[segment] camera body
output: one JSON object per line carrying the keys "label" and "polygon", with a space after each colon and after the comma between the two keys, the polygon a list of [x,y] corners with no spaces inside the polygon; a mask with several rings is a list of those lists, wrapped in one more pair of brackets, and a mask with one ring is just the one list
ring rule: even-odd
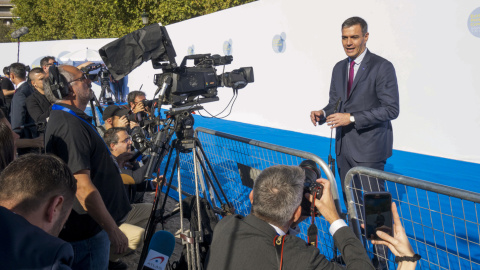
{"label": "camera body", "polygon": [[[157,86],[161,87],[168,78],[172,78],[172,84],[163,97],[162,103],[172,105],[173,107],[188,106],[194,103],[204,103],[218,100],[217,93],[217,87],[230,87],[236,89],[240,89],[244,87],[249,83],[254,81],[253,68],[251,67],[242,68],[218,75],[215,66],[230,64],[233,60],[233,56],[225,56],[206,54],[193,55],[186,56],[179,67],[175,65],[169,65],[161,66],[163,73],[155,75],[154,82]],[[187,68],[187,60],[194,60],[194,66]]]}
{"label": "camera body", "polygon": [[[302,216],[311,216],[311,209],[312,205],[309,200],[305,198],[305,194],[308,193],[314,195],[316,200],[321,199],[323,192],[323,185],[315,181],[321,177],[321,172],[318,168],[315,162],[311,160],[305,160],[300,163],[299,167],[303,169],[305,173],[305,178],[303,196],[301,204],[302,210]],[[314,206],[315,216],[321,216],[320,212]]]}

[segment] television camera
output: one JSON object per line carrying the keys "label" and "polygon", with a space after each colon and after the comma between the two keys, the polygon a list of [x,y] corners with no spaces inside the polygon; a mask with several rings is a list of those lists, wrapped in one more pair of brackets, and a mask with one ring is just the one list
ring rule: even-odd
{"label": "television camera", "polygon": [[[202,193],[204,198],[210,196],[211,200],[221,204],[220,208],[214,205],[213,209],[216,213],[224,215],[234,213],[234,209],[222,188],[211,164],[205,154],[199,140],[194,137],[194,119],[191,113],[204,108],[199,105],[204,103],[218,101],[217,87],[229,87],[233,89],[234,96],[249,83],[254,82],[253,67],[245,67],[217,75],[216,67],[230,64],[233,60],[233,56],[223,56],[207,54],[190,55],[185,57],[179,66],[175,60],[176,52],[165,27],[158,24],[153,24],[133,32],[102,47],[99,53],[113,78],[118,81],[144,62],[151,60],[154,69],[161,69],[162,73],[154,75],[154,82],[157,87],[150,108],[149,119],[144,120],[144,128],[149,127],[150,140],[141,136],[145,133],[138,129],[135,134],[135,138],[143,141],[151,156],[148,163],[145,178],[151,178],[154,172],[160,173],[160,166],[164,157],[169,154],[163,174],[164,176],[170,168],[171,174],[161,209],[157,210],[160,193],[156,193],[151,214],[146,229],[143,248],[138,269],[142,268],[147,255],[148,246],[155,230],[157,223],[164,221],[163,215],[167,196],[170,188],[174,188],[182,194],[182,187],[180,175],[180,153],[193,153],[193,159],[195,171],[195,187],[196,205],[200,205],[199,179],[202,179]],[[190,256],[194,260],[189,262],[193,269],[202,269],[203,261],[199,260],[203,241],[200,210],[195,213],[199,226],[195,230],[192,226],[190,231],[185,230],[181,221],[181,236]],[[161,105],[171,105],[170,109],[165,112],[167,118],[161,118]],[[173,175],[178,168],[178,184],[176,188],[172,185]],[[176,154],[172,167],[168,167],[174,149]],[[179,203],[181,220],[183,216],[183,203]],[[187,60],[193,60],[194,66],[187,66]],[[203,177],[196,177],[203,171]],[[165,183],[159,183],[157,187],[161,186]]]}

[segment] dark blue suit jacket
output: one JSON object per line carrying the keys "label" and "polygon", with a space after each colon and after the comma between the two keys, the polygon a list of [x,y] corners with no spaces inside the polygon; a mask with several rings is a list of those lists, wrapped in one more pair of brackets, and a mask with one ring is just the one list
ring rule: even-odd
{"label": "dark blue suit jacket", "polygon": [[329,104],[323,109],[327,116],[334,113],[335,104],[341,99],[337,112],[349,113],[355,117],[355,123],[347,126],[336,128],[336,154],[351,156],[356,162],[377,162],[385,160],[392,155],[393,137],[392,125],[390,121],[398,117],[399,111],[399,97],[397,81],[394,67],[389,61],[368,51],[360,65],[352,85],[351,95],[347,99],[348,65],[348,58],[337,63],[333,69],[330,93]]}
{"label": "dark blue suit jacket", "polygon": [[[34,138],[39,137],[35,126],[33,125],[35,122],[29,114],[27,110],[26,100],[34,91],[30,85],[26,80],[16,91],[13,97],[11,107],[11,125],[15,132],[20,135],[20,138]],[[23,125],[32,125],[19,130],[14,130]]]}
{"label": "dark blue suit jacket", "polygon": [[51,269],[71,269],[74,254],[72,246],[68,243],[43,231],[43,230],[29,223],[26,219],[19,215],[12,212],[4,207],[0,207],[0,269],[40,269],[44,270]]}

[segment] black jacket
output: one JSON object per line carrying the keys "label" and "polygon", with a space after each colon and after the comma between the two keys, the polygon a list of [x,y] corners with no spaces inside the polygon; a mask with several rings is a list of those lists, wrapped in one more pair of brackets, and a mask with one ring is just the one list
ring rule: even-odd
{"label": "black jacket", "polygon": [[63,269],[70,269],[73,262],[74,255],[72,246],[68,243],[47,233],[41,229],[31,224],[23,217],[12,212],[6,208],[0,207],[0,269],[54,269],[58,270]]}
{"label": "black jacket", "polygon": [[[207,270],[216,269],[250,269],[275,270],[279,269],[279,265],[276,250],[274,244],[274,239],[277,235],[275,229],[267,223],[253,215],[245,217],[238,215],[224,217],[215,227],[210,253],[207,262]],[[342,266],[331,262],[321,254],[318,248],[309,245],[303,240],[295,236],[287,235],[285,239],[283,251],[283,269],[346,269]],[[346,263],[348,269],[374,269],[366,252],[361,243],[349,227],[343,227],[338,230],[333,237],[336,245],[341,253]]]}
{"label": "black jacket", "polygon": [[28,112],[32,118],[37,124],[41,122],[46,122],[47,117],[49,116],[50,112],[51,105],[47,98],[35,89],[31,95],[26,99],[26,104]]}

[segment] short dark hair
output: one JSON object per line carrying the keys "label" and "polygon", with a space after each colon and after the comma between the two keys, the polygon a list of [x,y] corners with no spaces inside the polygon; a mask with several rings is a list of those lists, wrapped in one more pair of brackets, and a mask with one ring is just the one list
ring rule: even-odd
{"label": "short dark hair", "polygon": [[3,68],[3,71],[4,75],[9,75],[10,73],[10,68],[11,67],[7,66]]}
{"label": "short dark hair", "polygon": [[10,74],[12,73],[17,77],[22,80],[25,80],[26,78],[26,67],[24,64],[20,63],[12,63],[10,66]]}
{"label": "short dark hair", "polygon": [[11,128],[4,122],[5,117],[4,113],[0,110],[0,172],[10,163],[14,160],[15,156],[14,140]]}
{"label": "short dark hair", "polygon": [[104,134],[104,140],[108,147],[110,148],[110,145],[113,144],[117,144],[119,139],[118,134],[118,132],[123,131],[127,132],[127,129],[124,127],[115,127],[108,129]]}
{"label": "short dark hair", "polygon": [[359,17],[351,17],[344,21],[342,25],[342,29],[345,28],[347,28],[358,24],[359,25],[360,25],[362,30],[362,34],[365,35],[368,31],[368,27],[367,22],[363,19]]}
{"label": "short dark hair", "polygon": [[131,91],[127,96],[128,105],[130,106],[130,103],[134,103],[136,98],[139,96],[146,96],[146,95],[143,91],[137,90],[133,91]]}
{"label": "short dark hair", "polygon": [[253,196],[252,213],[256,216],[265,221],[276,226],[285,226],[292,217],[296,210],[301,205],[305,175],[303,171],[300,167],[296,166],[277,165],[264,169],[255,180],[253,190]]}
{"label": "short dark hair", "polygon": [[47,65],[50,60],[54,60],[55,62],[55,57],[51,56],[47,56],[43,58],[42,58],[40,62],[40,65],[42,68]]}
{"label": "short dark hair", "polygon": [[29,72],[29,79],[32,80],[33,80],[33,75],[38,74],[45,74],[45,72],[42,68],[38,67],[34,68]]}
{"label": "short dark hair", "polygon": [[64,197],[64,201],[66,205],[72,205],[77,188],[76,180],[67,165],[60,158],[53,155],[28,154],[20,157],[11,163],[4,169],[0,175],[0,202],[14,199],[19,201],[16,208],[25,213],[30,213],[36,211],[41,203],[51,199],[51,197],[60,195]]}

